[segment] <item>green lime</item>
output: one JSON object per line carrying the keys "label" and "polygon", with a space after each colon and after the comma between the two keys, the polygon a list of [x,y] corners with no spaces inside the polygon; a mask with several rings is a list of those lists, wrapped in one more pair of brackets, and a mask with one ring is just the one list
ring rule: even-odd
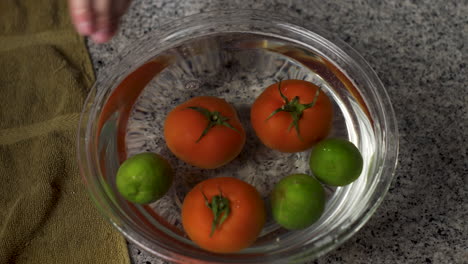
{"label": "green lime", "polygon": [[280,180],[275,186],[271,194],[271,204],[273,217],[277,223],[287,229],[301,229],[309,226],[318,220],[324,211],[325,203],[325,193],[323,188],[319,181],[309,175],[303,174],[292,174]]}
{"label": "green lime", "polygon": [[144,204],[153,202],[159,199],[168,191],[172,184],[173,176],[173,171],[169,163],[164,158],[157,154],[153,153],[140,153],[129,158],[124,162],[121,165],[117,173],[116,183],[118,191],[128,200],[135,203]]}
{"label": "green lime", "polygon": [[363,166],[363,159],[361,153],[354,144],[347,140],[335,138],[330,138],[322,141],[317,144],[312,151],[309,162],[310,167],[314,175],[323,183],[333,186],[344,186],[356,180],[361,174]]}

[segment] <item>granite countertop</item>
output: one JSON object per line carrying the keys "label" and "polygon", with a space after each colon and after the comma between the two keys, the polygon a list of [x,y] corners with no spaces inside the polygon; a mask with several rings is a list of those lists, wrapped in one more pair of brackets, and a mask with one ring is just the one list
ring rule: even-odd
{"label": "granite countertop", "polygon": [[[395,0],[379,1],[369,0],[365,1],[267,0],[135,0],[125,17],[118,35],[108,44],[98,45],[88,42],[97,74],[125,47],[145,34],[149,34],[163,22],[183,16],[211,10],[233,8],[253,8],[291,15],[303,20],[313,20],[352,46],[369,62],[383,82],[393,103],[399,128],[400,138],[399,163],[394,180],[384,201],[369,222],[354,236],[337,249],[310,263],[468,263],[468,74],[467,69],[468,57],[468,4],[464,1],[453,0],[439,1],[403,1]],[[130,253],[135,264],[158,264],[166,262],[147,255],[136,246],[129,243]]]}

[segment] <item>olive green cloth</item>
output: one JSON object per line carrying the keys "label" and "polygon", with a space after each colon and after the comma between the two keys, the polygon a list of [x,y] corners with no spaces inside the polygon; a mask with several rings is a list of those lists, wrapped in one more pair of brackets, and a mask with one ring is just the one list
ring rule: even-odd
{"label": "olive green cloth", "polygon": [[94,81],[94,75],[83,39],[74,32],[70,22],[65,0],[0,0],[0,263],[119,263],[130,263],[128,252],[124,238],[100,214],[89,197],[79,174],[76,156],[76,134],[79,115],[87,92]]}

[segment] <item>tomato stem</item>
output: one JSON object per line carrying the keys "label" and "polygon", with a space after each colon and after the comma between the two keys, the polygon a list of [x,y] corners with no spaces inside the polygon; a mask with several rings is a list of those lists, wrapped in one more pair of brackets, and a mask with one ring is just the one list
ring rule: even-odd
{"label": "tomato stem", "polygon": [[210,129],[217,125],[222,125],[227,127],[239,133],[239,131],[230,124],[228,122],[229,120],[230,119],[220,114],[222,113],[215,111],[212,112],[205,108],[201,107],[197,107],[193,106],[194,107],[186,107],[188,108],[196,111],[202,114],[207,118],[208,122],[207,126],[206,127],[196,142],[197,143],[208,133]]}
{"label": "tomato stem", "polygon": [[295,96],[291,101],[282,93],[281,86],[281,79],[278,84],[278,88],[280,95],[284,102],[284,104],[279,108],[275,110],[269,115],[265,121],[269,120],[273,116],[280,112],[289,112],[292,118],[292,121],[288,128],[289,132],[294,125],[295,129],[299,138],[302,140],[299,130],[299,122],[305,110],[314,106],[318,99],[321,89],[319,86],[317,89],[312,102],[307,104],[303,104],[299,103],[299,97]]}
{"label": "tomato stem", "polygon": [[214,217],[210,234],[210,238],[213,235],[215,230],[221,226],[228,217],[230,213],[230,202],[227,198],[223,196],[221,190],[220,191],[220,195],[216,195],[212,197],[211,204],[205,194],[202,191],[202,193],[204,197],[206,206],[210,208],[214,216]]}

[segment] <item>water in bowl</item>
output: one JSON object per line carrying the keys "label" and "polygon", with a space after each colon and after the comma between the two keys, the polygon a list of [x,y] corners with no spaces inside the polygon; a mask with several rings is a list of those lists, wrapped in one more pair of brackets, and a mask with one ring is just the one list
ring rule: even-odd
{"label": "water in bowl", "polygon": [[[281,80],[292,79],[307,80],[321,87],[333,101],[334,109],[333,127],[330,136],[351,139],[361,150],[365,161],[363,174],[368,169],[375,146],[372,124],[363,101],[353,94],[354,87],[346,87],[336,74],[337,68],[331,70],[326,58],[291,42],[260,35],[232,34],[206,36],[172,48],[156,56],[170,58],[171,63],[151,80],[140,95],[132,108],[127,126],[125,143],[128,156],[147,151],[159,153],[170,161],[176,172],[173,188],[165,197],[150,205],[151,209],[160,216],[175,230],[183,231],[180,215],[180,210],[185,194],[197,183],[210,177],[225,176],[237,177],[255,186],[268,204],[268,195],[277,181],[291,173],[302,173],[311,174],[308,164],[309,151],[290,154],[278,152],[267,148],[257,138],[250,124],[250,106],[258,95],[268,86]],[[210,170],[199,169],[176,158],[166,146],[163,135],[163,125],[167,114],[179,104],[195,96],[202,95],[216,96],[223,98],[235,107],[247,133],[246,146],[236,159],[221,168]],[[343,205],[343,199],[352,199],[352,194],[348,193],[345,188],[334,188],[326,187],[328,197],[327,208],[322,218],[310,228],[319,230],[322,223],[335,214]],[[265,227],[257,243],[266,245],[270,242],[287,239],[288,233],[276,224],[269,216]],[[353,184],[366,185],[366,180],[364,176]],[[140,211],[148,210],[138,206]]]}

